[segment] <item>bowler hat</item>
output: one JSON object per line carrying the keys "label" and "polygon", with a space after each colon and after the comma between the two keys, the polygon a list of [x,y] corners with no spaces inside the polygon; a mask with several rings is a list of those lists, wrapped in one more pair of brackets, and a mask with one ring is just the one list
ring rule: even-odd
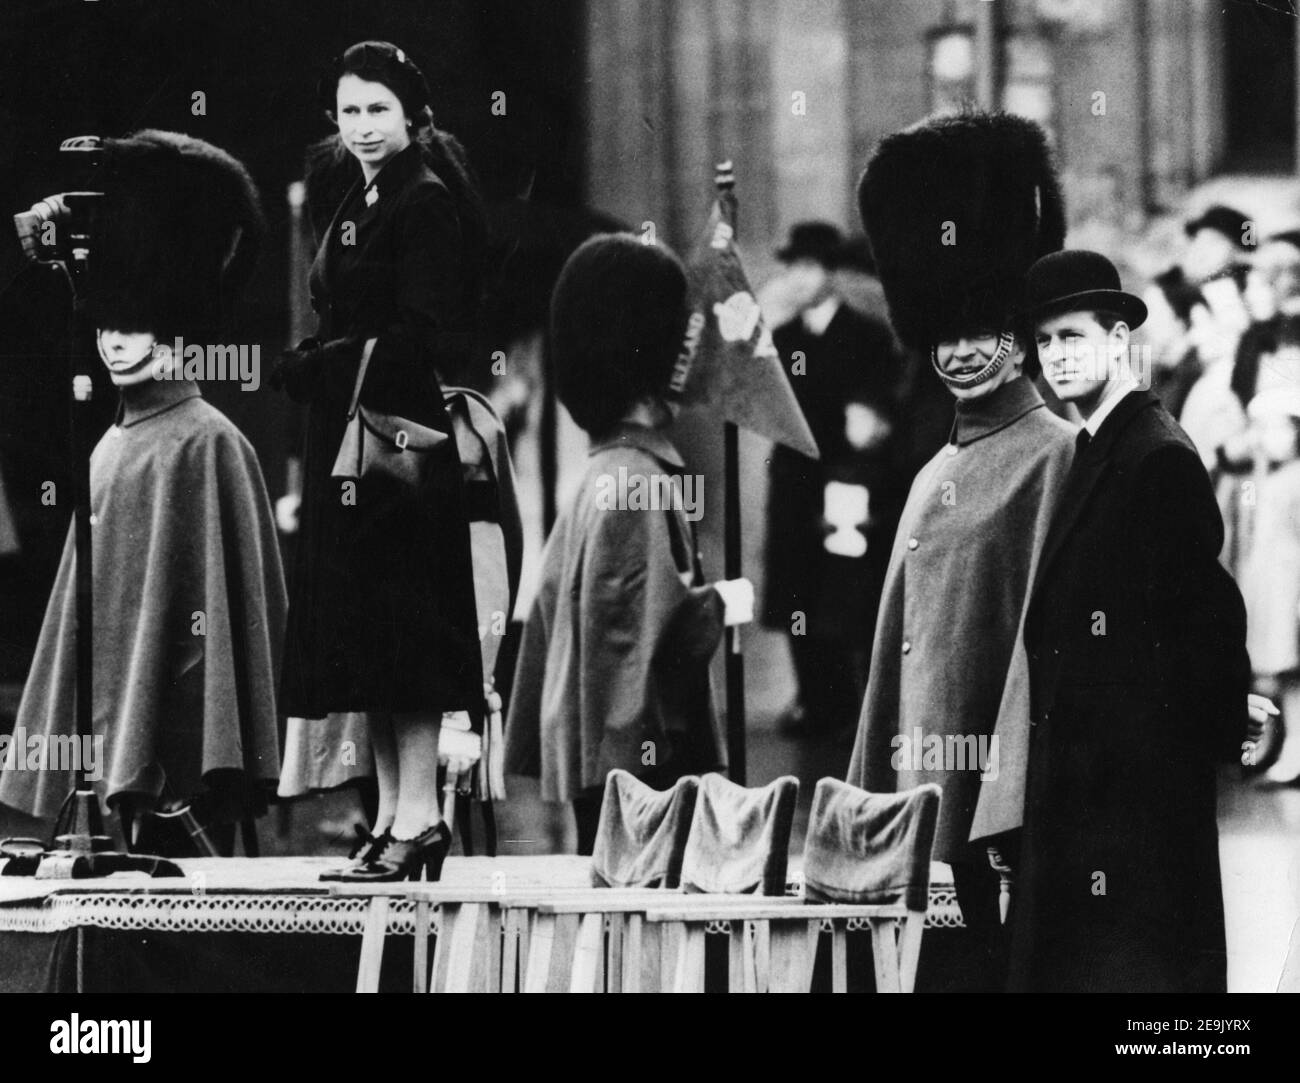
{"label": "bowler hat", "polygon": [[1190,239],[1203,229],[1211,229],[1225,236],[1238,248],[1246,248],[1245,227],[1249,220],[1240,212],[1226,205],[1216,204],[1209,207],[1198,216],[1187,221],[1184,226],[1185,233]]}
{"label": "bowler hat", "polygon": [[1041,257],[1028,270],[1025,286],[1025,304],[1021,315],[1025,322],[1042,320],[1064,312],[1085,311],[1102,311],[1116,313],[1133,330],[1147,318],[1147,307],[1140,298],[1122,290],[1118,272],[1109,259],[1098,253],[1085,250],[1064,250]]}
{"label": "bowler hat", "polygon": [[827,269],[832,269],[837,266],[843,242],[842,232],[832,223],[822,221],[803,221],[795,224],[791,229],[787,243],[775,253],[778,259],[786,263],[802,259],[809,259],[819,263]]}

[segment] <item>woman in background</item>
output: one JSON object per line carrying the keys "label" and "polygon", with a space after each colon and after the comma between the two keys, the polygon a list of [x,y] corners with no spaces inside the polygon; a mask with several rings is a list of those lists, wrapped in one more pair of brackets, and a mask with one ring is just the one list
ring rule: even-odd
{"label": "woman in background", "polygon": [[1284,730],[1279,756],[1265,773],[1268,780],[1286,784],[1300,779],[1300,389],[1290,386],[1263,391],[1252,399],[1247,410],[1256,457],[1249,550],[1243,563],[1240,585],[1247,608],[1247,643],[1257,692],[1280,700]]}

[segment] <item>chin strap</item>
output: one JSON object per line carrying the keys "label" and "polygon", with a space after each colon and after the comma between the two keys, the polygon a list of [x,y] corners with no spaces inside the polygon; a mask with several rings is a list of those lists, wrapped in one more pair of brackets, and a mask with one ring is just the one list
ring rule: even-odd
{"label": "chin strap", "polygon": [[[130,364],[135,365],[148,358],[156,358],[158,347],[162,344],[153,336],[152,341],[146,350],[141,353],[139,357],[132,360]],[[95,338],[98,354],[107,367],[110,359],[105,352],[103,345],[103,330],[97,330]]]}
{"label": "chin strap", "polygon": [[937,361],[937,347],[931,346],[931,363],[940,378],[949,388],[966,389],[985,383],[999,372],[1006,362],[1014,345],[1014,335],[1010,330],[1000,333],[997,346],[991,359],[978,371],[965,376],[953,376],[946,373]]}

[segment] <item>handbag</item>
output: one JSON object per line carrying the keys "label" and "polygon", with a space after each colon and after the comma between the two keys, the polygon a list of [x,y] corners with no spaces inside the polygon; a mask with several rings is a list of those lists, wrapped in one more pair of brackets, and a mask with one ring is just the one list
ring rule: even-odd
{"label": "handbag", "polygon": [[359,400],[366,373],[377,339],[371,337],[365,343],[347,415],[347,425],[332,471],[332,476],[353,479],[382,476],[392,478],[412,489],[418,488],[426,474],[433,450],[449,438],[448,434],[422,425],[401,416],[372,410],[360,404]]}

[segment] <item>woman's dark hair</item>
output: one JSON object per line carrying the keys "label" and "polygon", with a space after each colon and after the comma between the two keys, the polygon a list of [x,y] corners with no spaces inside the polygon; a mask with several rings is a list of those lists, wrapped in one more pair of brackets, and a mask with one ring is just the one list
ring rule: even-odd
{"label": "woman's dark hair", "polygon": [[1231,388],[1244,409],[1257,393],[1260,368],[1264,357],[1284,347],[1300,347],[1300,316],[1286,316],[1254,324],[1243,333],[1237,347],[1230,383]]}
{"label": "woman's dark hair", "polygon": [[666,391],[683,344],[688,315],[687,279],[684,267],[676,255],[662,245],[648,245],[631,233],[601,234],[586,241],[570,257],[561,272],[551,301],[551,332],[558,396],[578,425],[597,439],[612,429],[638,399]]}
{"label": "woman's dark hair", "polygon": [[[419,144],[424,162],[447,187],[457,207],[462,237],[463,280],[462,307],[468,330],[477,325],[483,301],[488,245],[487,216],[477,180],[462,144],[451,134],[437,127],[432,113],[430,89],[420,69],[404,50],[386,41],[366,41],[355,44],[329,61],[317,85],[317,100],[324,112],[335,122],[338,82],[345,75],[354,75],[364,80],[383,84],[397,97],[412,126],[412,141]],[[336,133],[309,149],[307,191],[309,210],[318,237],[360,170]]]}
{"label": "woman's dark hair", "polygon": [[1199,287],[1187,280],[1180,266],[1175,265],[1154,277],[1153,282],[1160,290],[1166,302],[1178,320],[1186,326],[1190,324],[1192,309],[1198,304],[1205,305],[1206,301]]}

